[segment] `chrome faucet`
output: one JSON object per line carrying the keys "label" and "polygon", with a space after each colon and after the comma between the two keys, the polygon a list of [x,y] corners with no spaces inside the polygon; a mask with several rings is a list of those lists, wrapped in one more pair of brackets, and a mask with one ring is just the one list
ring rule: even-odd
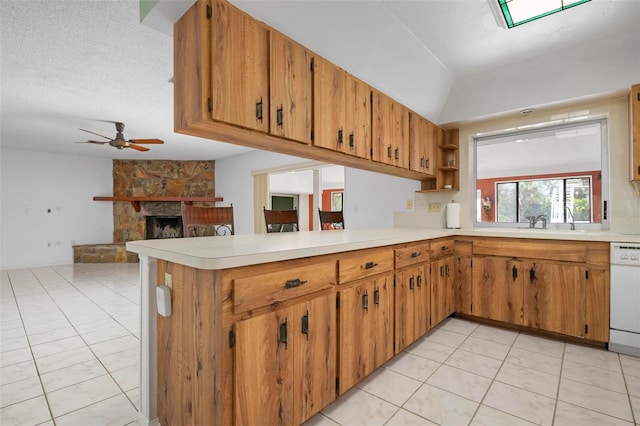
{"label": "chrome faucet", "polygon": [[539,221],[543,222],[542,223],[542,229],[546,229],[546,222],[547,224],[546,215],[542,215],[534,216],[529,216],[525,217],[529,220],[529,228],[535,228],[536,223]]}
{"label": "chrome faucet", "polygon": [[565,209],[569,214],[571,218],[570,226],[570,230],[575,230],[575,224],[574,217],[571,210],[569,206],[565,206]]}

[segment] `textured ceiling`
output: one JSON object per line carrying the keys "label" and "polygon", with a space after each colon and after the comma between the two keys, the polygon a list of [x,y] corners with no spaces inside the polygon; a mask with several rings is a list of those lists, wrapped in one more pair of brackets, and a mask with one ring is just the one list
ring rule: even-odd
{"label": "textured ceiling", "polygon": [[[0,103],[1,146],[111,158],[216,159],[246,151],[246,148],[175,134],[173,130],[173,86],[168,81],[172,75],[172,41],[169,27],[163,33],[140,24],[139,0],[77,1],[0,0],[1,105]],[[640,0],[594,0],[584,5],[511,30],[499,28],[486,0],[427,0],[405,1],[383,0],[336,1],[322,0],[252,1],[232,0],[235,4],[439,124],[443,109],[456,85],[477,75],[576,46],[583,46],[640,33]],[[84,128],[109,136],[115,136],[114,125],[96,120],[124,121],[126,138],[162,138],[166,143],[162,146],[151,146],[151,152],[118,151],[110,147],[75,143],[93,137],[77,129]],[[450,106],[447,118],[466,119],[470,117],[455,116],[456,105]],[[176,16],[165,19],[169,24]]]}

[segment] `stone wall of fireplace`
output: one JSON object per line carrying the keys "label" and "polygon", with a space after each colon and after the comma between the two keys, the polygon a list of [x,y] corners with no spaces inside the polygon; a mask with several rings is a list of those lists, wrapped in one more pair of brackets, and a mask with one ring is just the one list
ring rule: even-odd
{"label": "stone wall of fireplace", "polygon": [[[143,160],[113,160],[113,196],[120,196],[211,196],[215,196],[215,161]],[[142,240],[146,238],[146,228],[147,216],[162,216],[173,217],[181,215],[181,206],[179,202],[142,202],[140,204],[140,211],[136,212],[131,204],[127,202],[113,202],[114,232],[113,243],[120,243],[136,240]],[[213,203],[200,203],[200,205],[213,205]]]}

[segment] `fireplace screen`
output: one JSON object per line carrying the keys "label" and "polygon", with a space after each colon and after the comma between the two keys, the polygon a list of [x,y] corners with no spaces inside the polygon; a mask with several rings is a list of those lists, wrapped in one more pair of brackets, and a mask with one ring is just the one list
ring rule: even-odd
{"label": "fireplace screen", "polygon": [[179,238],[183,237],[183,228],[181,216],[146,216],[146,239],[156,239]]}

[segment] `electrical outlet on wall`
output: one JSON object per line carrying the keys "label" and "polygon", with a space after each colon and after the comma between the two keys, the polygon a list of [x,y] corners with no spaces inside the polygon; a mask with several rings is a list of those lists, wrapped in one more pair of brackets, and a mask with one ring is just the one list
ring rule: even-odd
{"label": "electrical outlet on wall", "polygon": [[169,288],[170,289],[172,289],[172,275],[168,273],[165,272],[165,286]]}
{"label": "electrical outlet on wall", "polygon": [[408,210],[412,210],[413,206],[413,200],[409,199],[406,202],[406,209]]}
{"label": "electrical outlet on wall", "polygon": [[441,203],[439,202],[435,202],[433,203],[428,203],[428,210],[430,213],[434,213],[441,212],[442,208]]}

